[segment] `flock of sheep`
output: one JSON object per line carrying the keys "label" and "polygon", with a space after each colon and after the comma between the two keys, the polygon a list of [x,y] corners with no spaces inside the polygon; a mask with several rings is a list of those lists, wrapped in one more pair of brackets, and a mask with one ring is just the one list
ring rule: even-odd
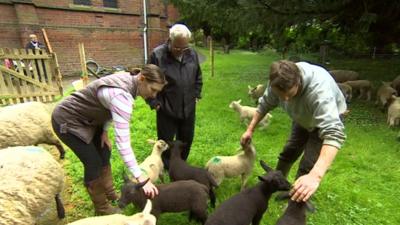
{"label": "flock of sheep", "polygon": [[[167,212],[189,212],[189,219],[194,219],[205,225],[238,224],[259,224],[268,206],[268,200],[273,192],[291,189],[291,185],[281,173],[273,170],[264,163],[260,162],[266,173],[259,177],[259,183],[252,187],[246,188],[247,179],[251,174],[255,163],[256,149],[251,143],[240,148],[240,152],[235,155],[225,156],[214,156],[206,164],[204,168],[196,167],[189,164],[181,158],[181,150],[185,148],[185,144],[179,141],[169,142],[148,140],[153,147],[151,154],[140,164],[141,169],[147,174],[153,183],[161,179],[162,184],[157,185],[160,194],[150,201],[145,196],[142,188],[145,183],[135,183],[129,178],[125,176],[119,203],[120,208],[132,203],[144,211],[131,216],[126,216],[119,214],[99,217],[87,218],[70,223],[74,225],[93,224],[129,224],[155,224],[160,214]],[[63,188],[64,174],[62,167],[48,152],[39,147],[33,146],[44,143],[56,146],[60,154],[60,158],[64,158],[65,152],[60,142],[53,133],[50,122],[50,115],[51,111],[47,105],[37,102],[29,102],[5,107],[0,109],[0,175],[0,224],[36,224],[55,204],[58,218],[64,218],[65,212],[60,198],[60,194]],[[335,70],[329,72],[337,82],[347,101],[351,102],[353,94],[358,93],[358,98],[364,98],[371,101],[372,91],[372,83],[367,80],[359,80],[358,72],[343,70]],[[390,126],[400,125],[400,97],[395,97],[400,91],[400,76],[391,82],[383,82],[382,86],[378,88],[376,102],[383,110],[387,110],[387,121]],[[207,215],[208,201],[214,209],[216,200],[215,189],[228,177],[241,177],[241,191],[219,205],[211,215]],[[301,210],[288,210],[276,224],[305,224],[306,206],[298,204]],[[242,106],[239,101],[232,101],[229,107],[238,112],[242,122],[250,120],[256,111],[256,107]],[[171,150],[171,165],[168,172],[171,183],[164,183],[164,167],[160,155],[167,149]],[[256,102],[265,91],[265,85],[259,85],[253,88],[249,86],[249,94]],[[267,127],[272,116],[268,113],[260,124],[261,128]]]}
{"label": "flock of sheep", "polygon": [[[396,96],[400,93],[400,76],[399,76],[390,82],[382,82],[376,92],[376,98],[375,105],[379,106],[383,112],[387,111],[387,122],[390,127],[400,125],[400,98]],[[367,80],[363,80],[359,79],[359,75],[357,72],[348,70],[333,70],[329,72],[338,84],[340,89],[345,97],[347,102],[351,102],[353,94],[358,93],[358,99],[364,99],[370,101],[372,97],[374,88],[371,82]]]}
{"label": "flock of sheep", "polygon": [[[289,190],[290,184],[280,172],[274,171],[261,161],[261,165],[267,173],[259,177],[259,183],[253,187],[245,189],[247,180],[251,174],[255,163],[256,149],[251,143],[240,148],[240,152],[235,155],[225,156],[214,156],[206,164],[204,168],[196,167],[189,164],[181,158],[181,151],[185,148],[185,144],[179,141],[169,142],[148,140],[153,147],[151,154],[140,164],[141,169],[147,174],[153,183],[161,179],[161,184],[157,185],[160,194],[148,202],[141,187],[146,183],[133,183],[131,178],[125,177],[119,202],[121,208],[132,203],[144,211],[131,216],[126,216],[119,214],[100,217],[87,218],[70,223],[75,225],[88,224],[113,224],[154,224],[161,213],[168,212],[189,212],[189,219],[194,219],[203,224],[259,224],[263,214],[267,209],[269,196],[277,190]],[[53,156],[42,148],[34,146],[42,143],[56,146],[60,153],[60,158],[64,158],[65,153],[60,142],[53,133],[50,122],[50,107],[42,103],[36,102],[31,102],[0,108],[0,120],[3,125],[0,130],[4,134],[0,154],[0,174],[2,178],[0,182],[0,224],[36,224],[52,210],[60,220],[65,217],[65,212],[60,196],[64,183],[64,173],[63,169]],[[218,187],[226,177],[242,177],[241,191],[231,198],[220,204],[210,217],[207,212],[209,201],[211,207],[215,207],[216,197],[214,189]],[[160,155],[168,148],[171,152],[171,165],[168,172],[171,183],[164,183],[163,175],[164,167]]]}
{"label": "flock of sheep", "polygon": [[[330,70],[329,72],[337,83],[345,98],[347,103],[349,103],[353,100],[353,95],[357,95],[357,99],[363,99],[369,101],[371,100],[374,92],[374,88],[371,81],[367,80],[361,79],[359,73],[351,70]],[[387,122],[390,127],[392,127],[400,125],[400,97],[397,96],[400,94],[400,74],[393,81],[385,82],[382,81],[376,92],[376,99],[375,104],[380,108],[382,112],[387,112]],[[247,119],[251,119],[256,109],[255,107],[245,106],[241,106],[240,101],[231,101],[230,107],[239,113],[241,122]],[[259,98],[262,96],[265,90],[266,86],[260,84],[255,87],[248,86],[248,95],[257,103]],[[261,122],[261,126],[263,127],[267,126],[272,115],[267,115]]]}

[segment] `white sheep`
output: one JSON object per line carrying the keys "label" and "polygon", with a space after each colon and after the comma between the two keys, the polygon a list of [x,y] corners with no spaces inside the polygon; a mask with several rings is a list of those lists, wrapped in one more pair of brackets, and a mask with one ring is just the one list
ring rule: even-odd
{"label": "white sheep", "polygon": [[337,83],[337,84],[339,88],[343,94],[345,98],[348,103],[351,101],[352,97],[352,87],[349,85],[345,83]]}
{"label": "white sheep", "polygon": [[355,80],[359,79],[359,73],[354,71],[348,70],[333,70],[329,71],[330,74],[334,79],[337,83],[342,83],[348,81]]}
{"label": "white sheep", "polygon": [[400,125],[400,97],[392,96],[390,103],[391,101],[391,103],[388,109],[387,123],[388,123],[390,127]]}
{"label": "white sheep", "polygon": [[265,85],[260,84],[255,87],[250,87],[252,86],[248,85],[248,94],[252,99],[256,101],[256,103],[258,103],[258,99],[264,94],[266,87]]}
{"label": "white sheep", "polygon": [[60,153],[60,159],[64,158],[65,152],[61,143],[53,132],[51,121],[50,107],[45,105],[44,103],[36,102],[29,102],[8,106],[7,106],[0,109],[0,148],[12,147],[13,146],[21,146],[36,145],[44,143],[44,144],[55,145]]}
{"label": "white sheep", "polygon": [[52,155],[42,148],[34,146],[20,146],[16,147],[12,147],[0,150],[0,224],[16,224],[33,225],[42,220],[45,215],[51,216],[58,220],[53,214],[48,214],[49,209],[54,208],[54,198],[56,203],[58,218],[64,218],[65,212],[59,195],[63,189],[64,179],[64,175],[63,170],[58,162],[54,159]]}
{"label": "white sheep", "polygon": [[359,93],[358,99],[365,97],[367,101],[371,100],[372,90],[372,84],[370,81],[366,80],[350,80],[352,81],[347,81],[343,83],[346,84],[352,87],[352,91],[358,91]]}
{"label": "white sheep", "polygon": [[391,85],[391,82],[382,82],[382,84],[378,90],[377,93],[377,98],[375,104],[376,105],[378,105],[380,103],[383,111],[388,105],[388,103],[393,95],[397,95],[397,91],[389,85]]}
{"label": "white sheep", "polygon": [[163,182],[163,180],[162,173],[164,168],[163,161],[162,163],[161,155],[164,151],[168,149],[168,145],[165,141],[161,140],[156,141],[154,140],[149,139],[147,140],[149,144],[153,144],[153,149],[151,155],[149,156],[139,165],[142,171],[150,178],[151,182],[156,182],[160,177]]}
{"label": "white sheep", "polygon": [[[237,112],[239,113],[241,123],[242,122],[248,122],[245,120],[251,121],[251,120],[256,112],[257,110],[257,108],[256,107],[244,106],[241,105],[241,100],[237,100],[239,101],[232,101],[229,106],[231,108]],[[268,113],[264,116],[264,117],[259,123],[259,124],[261,127],[262,128],[266,128],[269,124],[272,117],[272,115]]]}
{"label": "white sheep", "polygon": [[241,189],[244,189],[247,182],[248,178],[251,173],[253,168],[256,155],[256,151],[254,146],[251,143],[247,145],[240,148],[241,152],[233,156],[217,156],[213,157],[208,161],[205,168],[209,171],[216,181],[219,186],[225,177],[230,177],[241,176],[242,180]]}
{"label": "white sheep", "polygon": [[79,220],[68,224],[69,225],[125,225],[156,225],[156,217],[150,213],[152,209],[152,202],[148,199],[145,207],[142,212],[138,213],[135,214],[131,216],[127,216],[120,214],[107,215],[105,216],[91,217]]}
{"label": "white sheep", "polygon": [[391,83],[391,87],[393,87],[397,92],[398,93],[400,94],[400,75],[398,75]]}

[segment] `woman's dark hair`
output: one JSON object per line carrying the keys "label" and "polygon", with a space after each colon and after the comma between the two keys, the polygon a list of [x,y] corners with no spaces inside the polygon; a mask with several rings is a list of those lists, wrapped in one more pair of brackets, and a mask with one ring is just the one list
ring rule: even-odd
{"label": "woman's dark hair", "polygon": [[140,72],[148,82],[152,83],[167,84],[167,82],[164,74],[158,66],[153,64],[146,64],[141,70]]}
{"label": "woman's dark hair", "polygon": [[270,86],[278,89],[283,92],[286,92],[292,88],[296,85],[301,85],[301,77],[299,68],[297,67],[295,63],[290,61],[285,60],[281,60],[279,61],[273,62],[270,68],[269,81],[270,79]]}

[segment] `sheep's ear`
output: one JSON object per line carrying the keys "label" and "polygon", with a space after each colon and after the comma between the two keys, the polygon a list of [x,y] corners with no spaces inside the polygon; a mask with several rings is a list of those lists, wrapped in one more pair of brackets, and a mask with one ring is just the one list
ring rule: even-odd
{"label": "sheep's ear", "polygon": [[146,181],[139,183],[135,185],[135,189],[139,189],[143,187],[150,179],[149,177]]}
{"label": "sheep's ear", "polygon": [[260,160],[260,164],[263,169],[268,173],[274,170],[266,164],[263,160]]}
{"label": "sheep's ear", "polygon": [[150,213],[152,209],[152,204],[151,200],[147,199],[147,200],[144,210],[141,212],[144,214],[150,214]]}
{"label": "sheep's ear", "polygon": [[251,90],[253,88],[249,85],[248,84],[248,89]]}
{"label": "sheep's ear", "polygon": [[147,139],[147,143],[151,144],[152,145],[153,145],[157,142],[155,140],[151,139]]}
{"label": "sheep's ear", "polygon": [[240,98],[237,102],[237,103],[241,103],[242,100]]}
{"label": "sheep's ear", "polygon": [[265,182],[268,180],[266,178],[262,176],[258,176],[258,179],[261,181]]}

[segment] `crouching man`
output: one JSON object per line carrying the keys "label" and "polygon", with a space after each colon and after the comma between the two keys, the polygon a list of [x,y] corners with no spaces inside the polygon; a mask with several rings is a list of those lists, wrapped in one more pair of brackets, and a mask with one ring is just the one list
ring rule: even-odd
{"label": "crouching man", "polygon": [[324,68],[304,62],[300,62],[296,63],[284,60],[273,62],[270,68],[269,83],[267,90],[260,100],[257,112],[246,130],[241,137],[241,144],[245,144],[251,140],[255,128],[264,115],[279,105],[288,113],[292,120],[292,128],[290,136],[283,150],[280,154],[278,164],[276,169],[281,171],[286,177],[293,164],[302,153],[304,153],[297,171],[296,180],[290,193],[291,197],[290,204],[307,201],[317,190],[323,177],[333,161],[338,151],[341,147],[346,137],[344,131],[344,126],[341,119],[341,115],[346,111],[346,105],[344,97],[334,80]]}

